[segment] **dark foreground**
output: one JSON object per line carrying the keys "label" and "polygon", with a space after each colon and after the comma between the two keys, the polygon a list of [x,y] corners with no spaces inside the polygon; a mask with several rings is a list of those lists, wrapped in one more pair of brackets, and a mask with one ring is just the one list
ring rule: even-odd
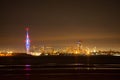
{"label": "dark foreground", "polygon": [[120,57],[102,56],[95,56],[91,57],[79,56],[80,57],[76,56],[43,56],[41,57],[10,57],[0,58],[0,80],[108,80],[106,79],[113,80],[120,80]]}

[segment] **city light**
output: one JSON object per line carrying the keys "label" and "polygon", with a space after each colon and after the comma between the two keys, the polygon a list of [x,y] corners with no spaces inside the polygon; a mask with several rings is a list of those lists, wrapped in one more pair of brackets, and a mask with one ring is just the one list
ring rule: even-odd
{"label": "city light", "polygon": [[[27,55],[36,56],[42,56],[57,55],[76,55],[80,56],[78,55],[85,56],[100,55],[109,55],[116,56],[120,56],[120,52],[119,51],[109,50],[106,51],[98,50],[97,47],[95,47],[91,49],[88,47],[85,48],[83,42],[84,41],[79,40],[75,42],[74,41],[75,46],[71,46],[60,48],[58,48],[50,46],[43,46],[39,47],[37,46],[29,47],[31,46],[30,43],[29,32],[29,28],[26,28],[26,43],[25,41],[26,53]],[[0,56],[13,56],[18,55],[18,54],[11,50],[7,49],[8,50],[1,50],[0,52]]]}

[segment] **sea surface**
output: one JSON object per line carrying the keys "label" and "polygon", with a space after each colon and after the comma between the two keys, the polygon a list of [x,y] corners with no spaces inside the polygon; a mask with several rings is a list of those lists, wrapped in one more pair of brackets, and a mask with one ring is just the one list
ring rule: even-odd
{"label": "sea surface", "polygon": [[[73,56],[75,57],[68,56],[64,57],[66,56],[57,57],[59,56],[52,56],[48,57],[46,56],[44,57],[8,57],[0,58],[0,80],[108,80],[106,79],[113,80],[120,80],[120,63],[119,65],[120,58],[118,57],[92,57],[88,59],[88,57],[80,57]],[[94,60],[98,60],[99,61],[94,61]],[[113,62],[116,61],[118,62]],[[99,60],[100,59],[102,60]]]}

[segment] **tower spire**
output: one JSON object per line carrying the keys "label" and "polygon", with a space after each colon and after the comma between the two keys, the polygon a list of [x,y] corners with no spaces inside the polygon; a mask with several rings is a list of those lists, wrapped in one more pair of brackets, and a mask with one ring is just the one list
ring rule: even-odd
{"label": "tower spire", "polygon": [[26,46],[25,44],[26,48],[26,53],[29,54],[30,49],[30,45],[29,32],[29,28],[27,26],[26,31]]}

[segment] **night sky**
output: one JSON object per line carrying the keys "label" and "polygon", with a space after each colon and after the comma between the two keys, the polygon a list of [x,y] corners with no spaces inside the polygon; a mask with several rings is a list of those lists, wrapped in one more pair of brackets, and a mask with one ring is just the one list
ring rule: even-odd
{"label": "night sky", "polygon": [[81,40],[83,44],[84,47],[88,47],[92,49],[95,45],[98,49],[107,49],[120,50],[120,35],[119,37],[120,31],[120,7],[119,0],[0,0],[0,49],[5,48],[10,48],[19,49],[21,50],[25,48],[24,43],[25,45],[25,28],[28,27],[30,28],[29,34],[30,32],[31,45],[43,45],[57,47],[62,47],[71,46],[77,42],[75,41]]}

